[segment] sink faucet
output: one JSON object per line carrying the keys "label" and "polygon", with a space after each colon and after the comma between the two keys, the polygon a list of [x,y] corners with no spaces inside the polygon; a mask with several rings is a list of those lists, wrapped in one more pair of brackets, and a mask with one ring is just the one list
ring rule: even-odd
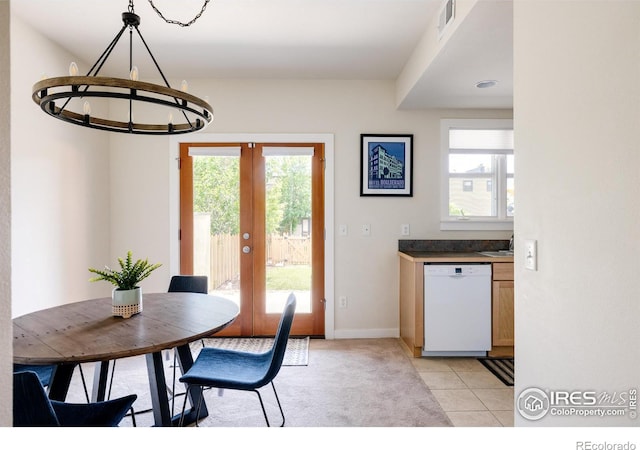
{"label": "sink faucet", "polygon": [[510,239],[509,246],[509,251],[514,251],[514,236],[513,233]]}

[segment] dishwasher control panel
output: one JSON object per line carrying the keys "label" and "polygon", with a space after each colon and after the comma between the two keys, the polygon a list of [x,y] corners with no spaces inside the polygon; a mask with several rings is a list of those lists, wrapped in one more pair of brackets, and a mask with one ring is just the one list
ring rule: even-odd
{"label": "dishwasher control panel", "polygon": [[438,276],[457,275],[462,276],[466,275],[470,276],[487,275],[487,274],[491,275],[491,263],[467,264],[441,264],[425,264],[425,275]]}

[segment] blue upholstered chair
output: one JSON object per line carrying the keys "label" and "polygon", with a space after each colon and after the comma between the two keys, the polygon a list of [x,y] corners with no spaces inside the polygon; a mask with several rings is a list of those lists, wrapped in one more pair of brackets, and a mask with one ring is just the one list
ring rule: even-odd
{"label": "blue upholstered chair", "polygon": [[[49,386],[55,369],[55,365],[37,365],[17,364],[13,364],[13,373],[28,371],[35,372],[37,375],[41,383],[45,388]],[[88,404],[90,401],[87,386],[82,367],[79,363],[77,366],[79,370],[86,399]]]}
{"label": "blue upholstered chair", "polygon": [[208,276],[184,275],[176,275],[171,278],[168,292],[187,292],[208,294]]}
{"label": "blue upholstered chair", "polygon": [[[184,292],[208,294],[208,276],[190,275],[176,275],[171,278],[168,290],[168,292]],[[172,387],[170,391],[171,399],[171,410],[173,415],[175,403],[175,397],[184,394],[175,394],[177,357],[177,353],[174,348],[173,355],[173,366]],[[202,345],[204,348],[204,341],[202,341]]]}
{"label": "blue upholstered chair", "polygon": [[[281,317],[272,348],[268,352],[258,354],[208,347],[202,349],[192,367],[179,380],[187,385],[187,389],[200,388],[202,393],[202,388],[209,387],[235,390],[252,391],[257,394],[268,427],[270,424],[259,389],[267,384],[271,384],[282,418],[282,422],[280,426],[284,426],[285,418],[273,381],[281,368],[294,316],[296,305],[296,299],[294,294],[290,294]],[[184,416],[187,397],[186,395],[182,410],[181,423]],[[197,416],[200,416],[200,403],[197,407]]]}
{"label": "blue upholstered chair", "polygon": [[43,386],[35,372],[29,371],[13,373],[13,427],[39,427],[52,426],[75,427],[117,427],[137,398],[136,394],[108,401],[84,404],[74,404],[50,400],[47,395]]}
{"label": "blue upholstered chair", "polygon": [[[188,275],[176,275],[171,278],[168,292],[184,292],[195,293],[208,294],[208,276]],[[176,361],[174,351],[174,368]],[[204,341],[201,342],[204,348]],[[175,377],[175,370],[174,372],[174,379]]]}
{"label": "blue upholstered chair", "polygon": [[54,369],[55,369],[55,365],[37,365],[17,364],[13,364],[13,371],[14,373],[30,371],[36,373],[41,384],[46,387],[50,384]]}

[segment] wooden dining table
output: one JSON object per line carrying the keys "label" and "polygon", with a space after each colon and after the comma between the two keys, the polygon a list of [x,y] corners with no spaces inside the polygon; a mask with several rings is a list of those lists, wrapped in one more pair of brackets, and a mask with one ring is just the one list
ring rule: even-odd
{"label": "wooden dining table", "polygon": [[[96,362],[91,401],[103,401],[105,396],[110,362],[122,358],[145,354],[155,426],[172,426],[178,423],[179,416],[172,416],[170,408],[161,350],[176,348],[179,365],[184,374],[194,363],[189,343],[212,335],[230,325],[239,314],[239,307],[229,299],[204,294],[171,292],[173,293],[144,293],[142,312],[126,319],[112,315],[110,297],[92,299],[63,305],[30,313],[13,319],[13,361],[18,364],[43,365],[57,365],[48,389],[50,399],[65,401],[74,369],[78,364]],[[185,414],[185,425],[209,415],[203,400],[198,418],[196,412],[201,393],[197,390],[190,390],[189,397],[191,407]]]}

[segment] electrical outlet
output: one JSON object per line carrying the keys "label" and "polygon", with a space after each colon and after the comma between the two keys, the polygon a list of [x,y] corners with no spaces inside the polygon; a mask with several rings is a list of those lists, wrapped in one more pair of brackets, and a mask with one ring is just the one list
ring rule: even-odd
{"label": "electrical outlet", "polygon": [[404,236],[409,236],[410,234],[410,225],[408,224],[402,224],[401,227],[401,235]]}
{"label": "electrical outlet", "polygon": [[362,227],[362,235],[365,236],[370,236],[371,234],[371,225],[369,224],[363,224]]}
{"label": "electrical outlet", "polygon": [[345,296],[340,296],[339,299],[339,307],[342,308],[347,308],[348,304],[347,297]]}
{"label": "electrical outlet", "polygon": [[525,240],[524,245],[525,243],[525,268],[530,270],[537,271],[537,240]]}

